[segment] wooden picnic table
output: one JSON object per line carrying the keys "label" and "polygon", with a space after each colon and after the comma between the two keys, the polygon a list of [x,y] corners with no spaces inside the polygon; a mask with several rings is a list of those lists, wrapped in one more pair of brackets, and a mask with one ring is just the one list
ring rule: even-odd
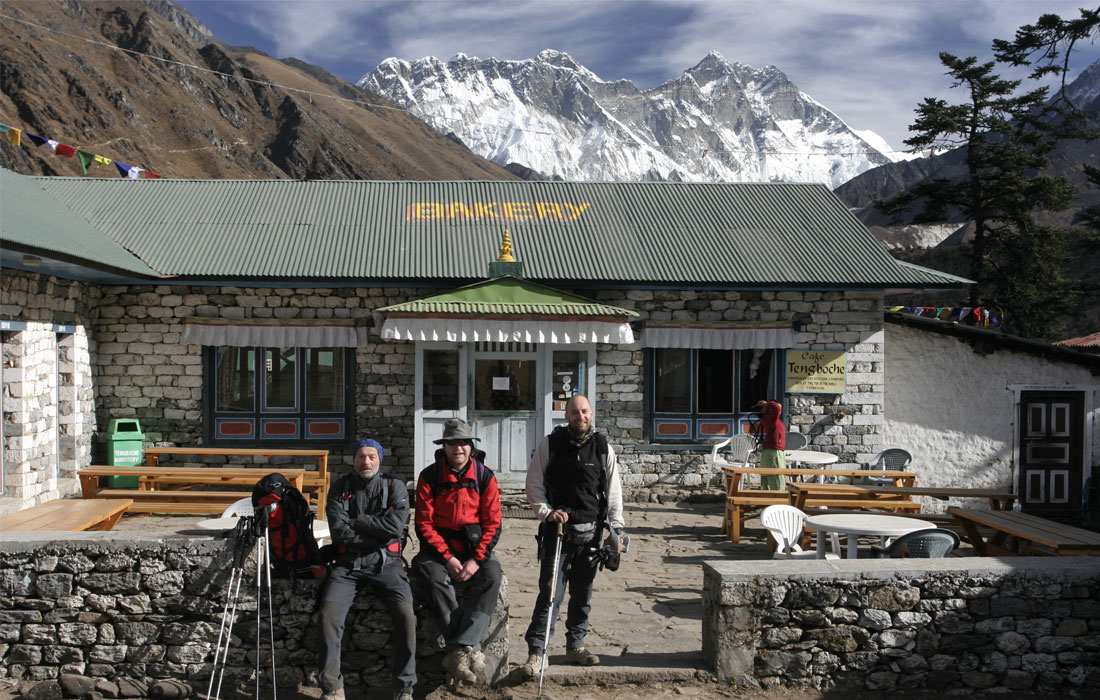
{"label": "wooden picnic table", "polygon": [[[738,542],[744,521],[756,511],[770,505],[789,505],[790,499],[785,490],[744,489],[740,487],[743,477],[750,475],[816,476],[821,474],[844,477],[853,479],[865,476],[887,477],[893,479],[897,486],[914,486],[917,475],[911,472],[866,470],[862,469],[806,469],[798,468],[778,469],[755,467],[723,467],[726,485],[726,503],[721,530],[734,542]],[[807,506],[878,508],[865,502],[851,505],[848,500],[832,499],[832,503],[825,503],[815,498],[807,502]]]}
{"label": "wooden picnic table", "polygon": [[[1072,555],[1100,555],[1100,533],[1074,527],[1036,516],[1016,511],[990,511],[966,509],[952,507],[947,510],[962,526],[965,536],[979,556],[1052,554],[1061,556]],[[978,530],[978,524],[992,531],[985,540]]]}
{"label": "wooden picnic table", "polygon": [[[130,512],[159,513],[220,513],[229,505],[242,498],[251,496],[251,488],[258,480],[256,467],[191,467],[141,466],[129,467],[94,465],[77,471],[84,499],[131,499]],[[100,479],[107,476],[130,476],[138,478],[138,489],[100,489]],[[301,491],[307,471],[300,467],[272,467],[269,471],[280,473]],[[249,490],[191,490],[198,486],[246,486]]]}
{"label": "wooden picnic table", "polygon": [[133,501],[129,499],[58,499],[30,507],[20,511],[0,517],[0,532],[29,531],[56,531],[111,530],[125,511],[132,505]]}
{"label": "wooden picnic table", "polygon": [[880,486],[853,484],[834,484],[801,483],[788,485],[788,491],[791,495],[791,504],[801,509],[806,498],[832,496],[850,498],[898,499],[922,496],[946,500],[950,498],[982,498],[987,499],[992,510],[1010,510],[1016,496],[1012,493],[990,489],[976,489],[952,487]]}
{"label": "wooden picnic table", "polygon": [[[248,448],[191,446],[189,447],[152,447],[144,450],[146,465],[151,466],[159,466],[161,456],[189,455],[202,458],[207,457],[220,457],[267,458],[278,456],[316,458],[317,471],[307,470],[303,485],[298,487],[316,509],[318,519],[325,519],[325,507],[330,486],[330,477],[327,467],[329,451],[325,449],[272,448],[266,447]],[[271,465],[255,465],[252,470]],[[279,471],[277,467],[270,471]]]}

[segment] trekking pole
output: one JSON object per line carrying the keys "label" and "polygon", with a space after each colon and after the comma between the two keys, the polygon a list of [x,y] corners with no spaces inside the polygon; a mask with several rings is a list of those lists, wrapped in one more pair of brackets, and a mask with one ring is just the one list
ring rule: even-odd
{"label": "trekking pole", "polygon": [[[224,667],[227,659],[233,623],[235,617],[241,582],[243,577],[243,569],[235,566],[231,570],[228,581],[226,602],[221,620],[217,645],[215,651],[211,675],[206,696],[208,700],[212,697],[220,697],[221,680],[224,675]],[[211,696],[214,685],[215,676],[218,676],[217,695]],[[221,659],[221,674],[218,673],[219,665],[219,655]],[[223,634],[225,645],[223,649]],[[225,624],[228,618],[229,624]]]}
{"label": "trekking pole", "polygon": [[260,700],[260,681],[261,673],[260,669],[261,621],[261,604],[262,566],[264,562],[264,553],[266,549],[267,530],[265,528],[257,543],[256,558],[257,563],[256,568],[256,656],[255,679],[255,700]]}
{"label": "trekking pole", "polygon": [[562,542],[563,524],[559,521],[556,525],[554,557],[552,567],[552,575],[550,584],[549,607],[544,638],[544,648],[541,663],[537,698],[541,698],[545,673],[547,662],[551,628],[555,617],[555,600],[557,588],[557,580]]}
{"label": "trekking pole", "polygon": [[270,543],[268,537],[264,537],[264,548],[265,560],[267,564],[266,568],[266,577],[269,618],[268,622],[269,628],[269,648],[271,660],[272,700],[277,700],[277,689],[276,676],[275,655],[273,626],[273,612],[270,551]]}

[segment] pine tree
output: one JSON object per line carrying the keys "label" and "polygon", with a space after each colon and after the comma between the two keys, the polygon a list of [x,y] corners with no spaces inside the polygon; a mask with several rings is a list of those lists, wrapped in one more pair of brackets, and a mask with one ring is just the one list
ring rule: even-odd
{"label": "pine tree", "polygon": [[952,105],[939,98],[926,98],[918,107],[916,120],[909,130],[917,134],[904,142],[912,148],[942,151],[965,147],[966,176],[959,180],[940,179],[924,181],[886,202],[877,203],[880,209],[896,215],[919,208],[913,222],[922,223],[950,220],[960,215],[974,224],[973,238],[967,251],[969,276],[973,281],[969,305],[999,309],[1006,329],[1023,336],[1046,337],[1056,333],[1053,320],[1068,301],[1068,287],[1060,272],[1064,251],[1064,232],[1035,224],[1034,215],[1039,210],[1056,211],[1067,207],[1075,193],[1065,178],[1041,175],[1041,170],[1049,164],[1048,156],[1060,136],[1043,88],[1017,94],[1021,81],[1004,79],[994,73],[994,62],[980,63],[976,57],[960,58],[942,51],[939,58],[953,81],[952,87],[966,90],[967,101]]}

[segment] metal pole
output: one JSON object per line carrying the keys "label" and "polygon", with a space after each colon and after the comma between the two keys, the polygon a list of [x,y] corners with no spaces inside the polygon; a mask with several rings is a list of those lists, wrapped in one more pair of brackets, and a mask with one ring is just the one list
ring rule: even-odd
{"label": "metal pole", "polygon": [[272,694],[273,700],[277,700],[277,691],[274,640],[273,629],[273,611],[272,592],[271,575],[270,554],[270,546],[269,539],[265,536],[264,541],[265,552],[267,592],[269,615],[269,645],[271,660],[271,666]]}
{"label": "metal pole", "polygon": [[547,615],[546,629],[544,635],[544,647],[540,670],[537,698],[541,698],[545,672],[547,665],[548,651],[551,627],[553,623],[555,614],[555,601],[561,549],[562,544],[563,524],[559,522],[556,524],[554,557],[552,567],[552,575],[550,584],[549,607]]}

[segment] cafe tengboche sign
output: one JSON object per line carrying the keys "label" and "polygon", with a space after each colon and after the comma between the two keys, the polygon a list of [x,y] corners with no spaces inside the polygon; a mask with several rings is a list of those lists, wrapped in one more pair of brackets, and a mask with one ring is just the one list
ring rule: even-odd
{"label": "cafe tengboche sign", "polygon": [[787,351],[787,393],[840,394],[845,391],[846,381],[846,352],[798,351]]}

